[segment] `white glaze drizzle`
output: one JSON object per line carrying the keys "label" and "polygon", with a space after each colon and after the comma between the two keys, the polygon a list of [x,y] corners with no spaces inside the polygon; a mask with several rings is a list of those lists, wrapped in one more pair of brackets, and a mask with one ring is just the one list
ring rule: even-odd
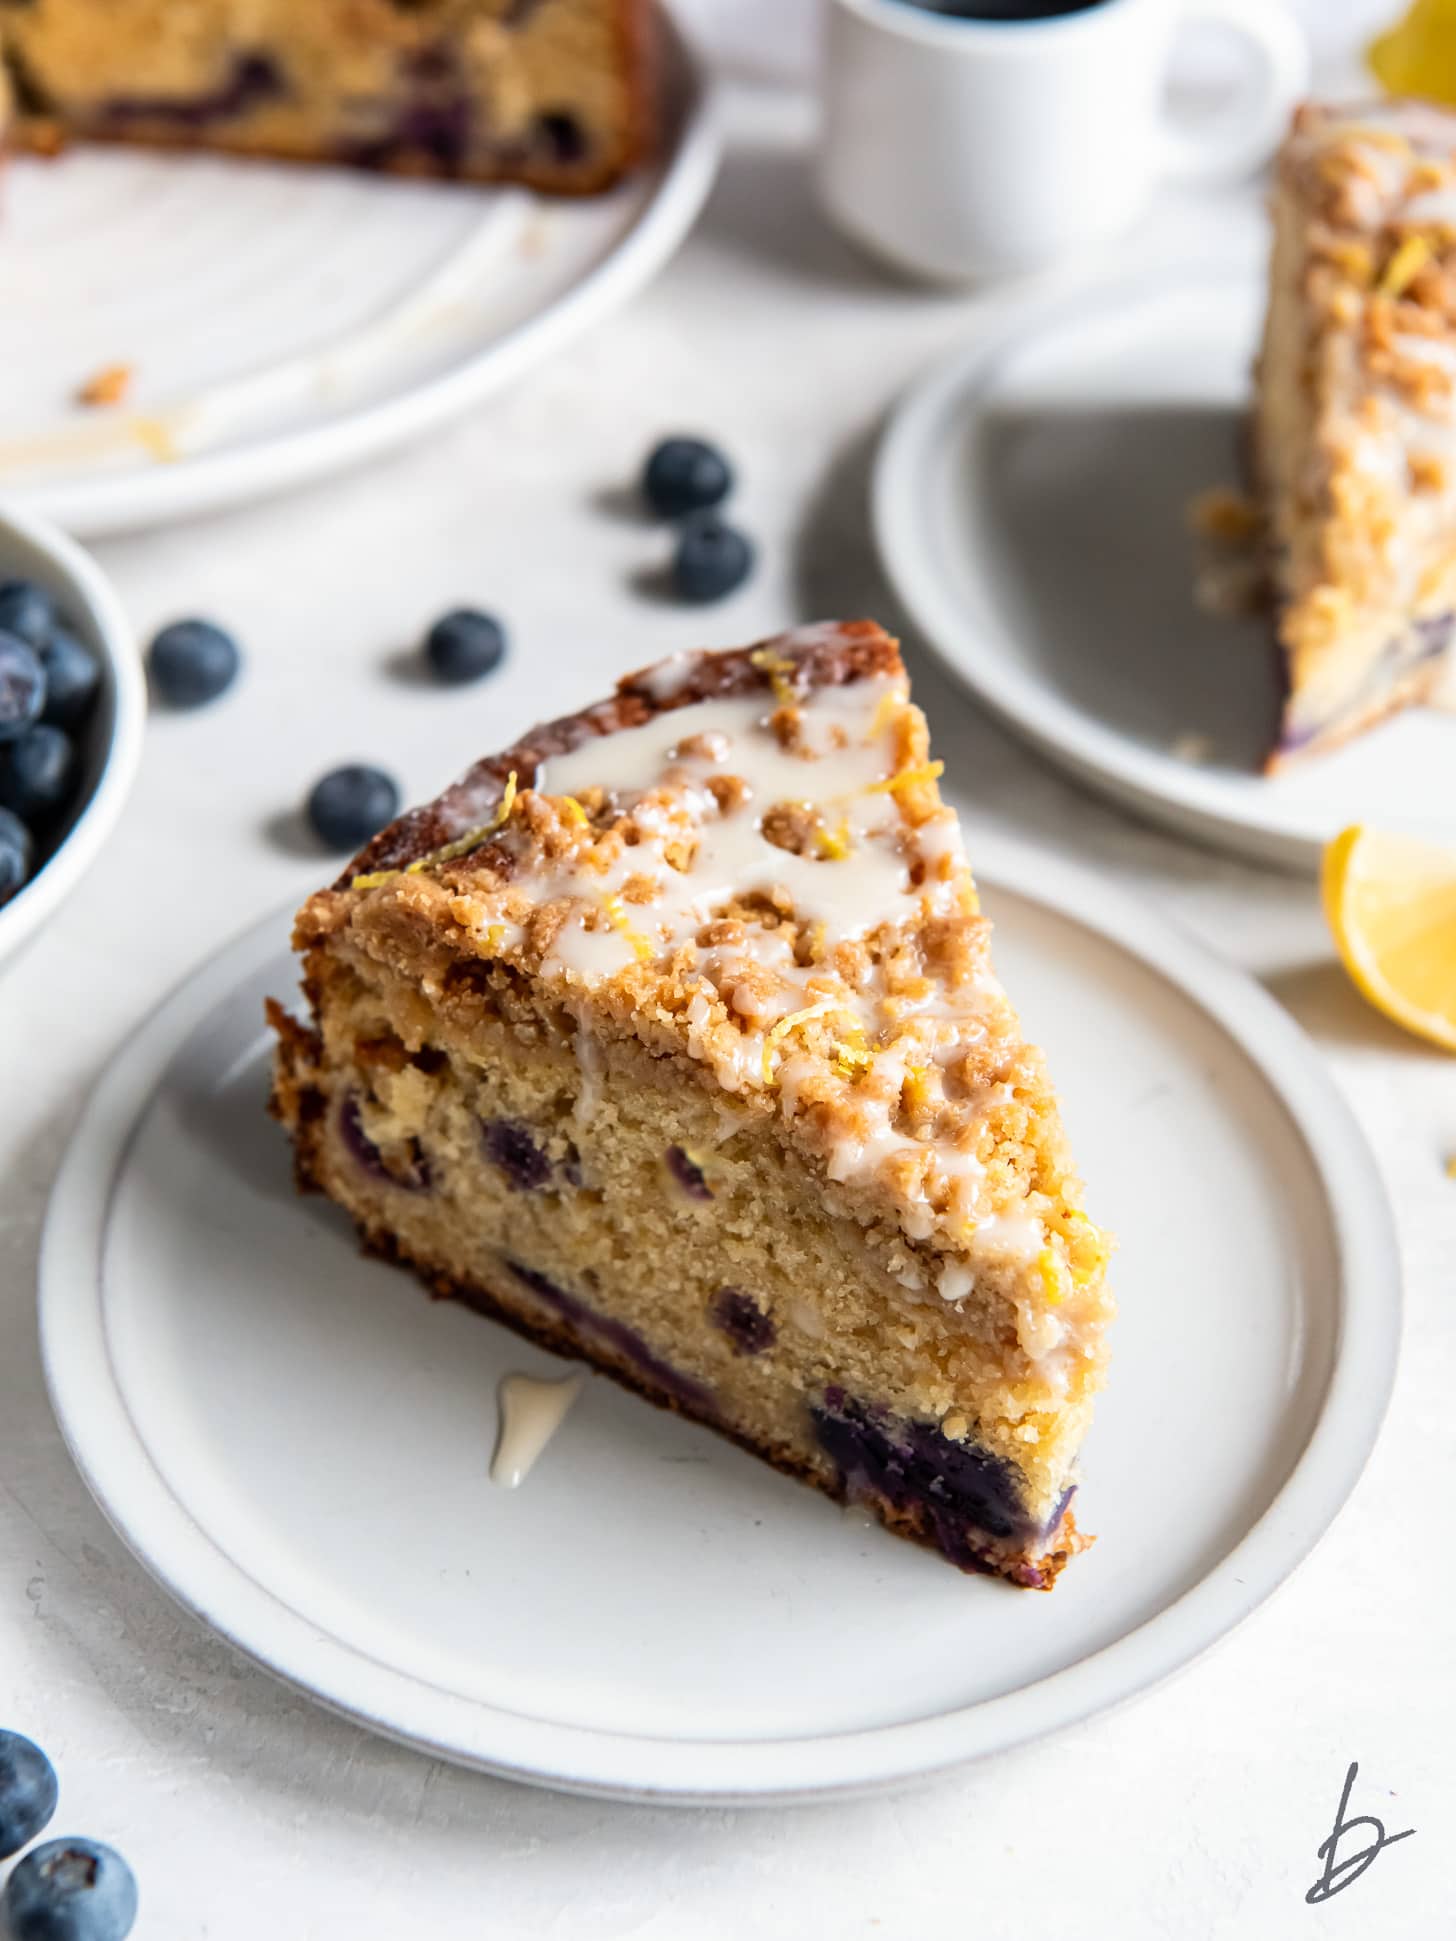
{"label": "white glaze drizzle", "polygon": [[643,692],[660,705],[670,701],[691,681],[703,658],[702,650],[679,650],[647,669],[637,677],[637,683]]}
{"label": "white glaze drizzle", "polygon": [[[885,676],[813,691],[798,703],[802,727],[793,748],[785,748],[769,724],[778,702],[764,693],[692,703],[548,760],[535,778],[538,792],[559,797],[604,788],[659,840],[637,841],[599,871],[536,863],[515,878],[532,901],[576,895],[581,908],[557,935],[542,968],[588,987],[625,971],[638,958],[632,939],[601,920],[601,908],[635,878],[652,883],[650,900],[621,907],[633,932],[660,958],[689,942],[732,899],[760,893],[786,897],[801,926],[822,925],[831,944],[940,913],[970,884],[956,817],[949,808],[912,830],[884,785],[896,772],[892,719],[908,698],[904,678]],[[972,1234],[983,1170],[974,1153],[916,1139],[891,1123],[908,1069],[939,1063],[985,1031],[977,1011],[994,984],[988,977],[955,994],[931,984],[919,999],[889,998],[873,969],[861,990],[834,993],[849,1028],[875,1044],[874,1069],[854,1087],[853,1109],[826,1162],[831,1179],[849,1185],[868,1183],[890,1170],[906,1204],[901,1218],[910,1238],[925,1240],[947,1223],[963,1242]],[[776,930],[755,930],[698,953],[704,993],[688,1012],[689,1046],[711,1063],[728,1090],[761,1088],[765,1054],[774,1025],[824,1000],[825,973],[795,961],[791,944]],[[851,852],[840,861],[802,855],[778,847],[762,834],[763,814],[780,803],[810,803]],[[769,1055],[785,1112],[792,1118],[802,1086],[822,1074],[821,1061],[787,1040]],[[726,990],[744,1029],[727,1041],[709,1029],[713,994]],[[737,776],[748,788],[743,806],[721,815],[707,782]],[[662,853],[687,828],[696,840],[690,869],[674,869]],[[911,888],[911,862],[929,866],[925,888]]]}
{"label": "white glaze drizzle", "polygon": [[[594,785],[633,802],[640,821],[658,821],[664,846],[683,833],[683,817],[668,808],[656,817],[639,800],[651,788],[674,790],[698,839],[691,869],[674,870],[642,844],[623,850],[615,865],[586,885],[599,898],[619,894],[630,878],[651,875],[656,894],[634,923],[663,955],[695,934],[713,912],[737,896],[782,890],[803,922],[824,922],[833,938],[861,936],[881,922],[902,916],[908,868],[894,841],[902,823],[890,795],[865,792],[891,775],[894,764],[888,729],[866,736],[863,731],[882,699],[903,698],[905,684],[885,678],[817,692],[802,708],[820,751],[813,759],[784,750],[765,724],[774,707],[763,695],[700,702],[657,715],[645,725],[590,742],[544,764],[536,782],[540,793],[569,796]],[[775,804],[804,801],[845,820],[854,868],[791,853],[766,840],[760,828],[762,813]],[[591,979],[624,968],[636,958],[633,944],[616,930],[572,927],[557,941],[553,956],[559,968]],[[706,784],[723,776],[739,776],[750,789],[745,811],[720,815]]]}
{"label": "white glaze drizzle", "polygon": [[498,1388],[499,1428],[489,1479],[502,1488],[515,1489],[522,1483],[566,1417],[584,1381],[579,1374],[556,1380],[544,1380],[516,1373],[503,1376]]}

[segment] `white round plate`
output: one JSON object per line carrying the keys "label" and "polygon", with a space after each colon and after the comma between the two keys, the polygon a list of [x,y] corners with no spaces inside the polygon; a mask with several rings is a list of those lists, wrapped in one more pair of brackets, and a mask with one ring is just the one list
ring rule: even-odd
{"label": "white round plate", "polygon": [[1020,1742],[1127,1698],[1182,1666],[1255,1608],[1307,1552],[1343,1502],[1370,1451],[1390,1390],[1398,1335],[1398,1260],[1369,1150],[1307,1043],[1267,995],[1141,910],[1059,863],[989,843],[983,855],[1003,974],[1053,1060],[1094,1211],[1120,1234],[1113,1375],[1087,1448],[1080,1520],[1100,1537],[1047,1597],[970,1577],[598,1377],[518,1492],[488,1482],[500,1376],[562,1364],[457,1306],[428,1303],[411,1277],[360,1255],[347,1222],[325,1201],[295,1197],[284,1135],[267,1117],[263,998],[295,987],[281,916],[255,929],[196,973],[131,1040],[93,1097],[54,1190],[40,1270],[43,1353],[55,1411],[88,1486],[141,1560],[179,1600],[259,1662],[349,1717],[448,1759],[559,1788],[632,1798],[737,1802],[868,1790]]}
{"label": "white round plate", "polygon": [[[715,174],[720,138],[705,74],[665,11],[661,14],[663,142],[658,160],[607,196],[579,199],[216,157],[79,149],[53,161],[16,157],[6,171],[4,246],[0,259],[0,491],[85,536],[152,526],[318,478],[447,422],[623,302],[663,264],[695,221]],[[102,368],[129,365],[134,381],[123,405],[90,410],[76,403],[77,388]]]}
{"label": "white round plate", "polygon": [[1202,613],[1193,602],[1195,548],[1185,520],[1189,503],[1208,486],[1241,482],[1239,447],[1264,296],[1247,271],[1204,268],[1088,288],[1019,307],[1005,327],[929,372],[898,405],[879,453],[874,490],[875,525],[885,568],[906,608],[945,664],[1015,729],[1080,777],[1149,817],[1257,860],[1311,870],[1327,840],[1354,821],[1449,837],[1456,823],[1450,776],[1456,757],[1456,717],[1436,710],[1409,711],[1338,751],[1272,780],[1258,772],[1278,718],[1276,664],[1268,619],[1236,620]]}

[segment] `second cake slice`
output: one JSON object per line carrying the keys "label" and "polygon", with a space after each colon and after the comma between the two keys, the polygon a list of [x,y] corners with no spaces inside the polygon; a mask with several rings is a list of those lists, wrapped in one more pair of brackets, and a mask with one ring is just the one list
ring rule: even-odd
{"label": "second cake slice", "polygon": [[1287,700],[1270,770],[1335,746],[1396,710],[1431,698],[1449,661],[1456,632],[1456,116],[1415,102],[1388,102],[1352,110],[1314,104],[1301,109],[1279,161],[1268,311],[1260,355],[1253,446],[1271,548]]}

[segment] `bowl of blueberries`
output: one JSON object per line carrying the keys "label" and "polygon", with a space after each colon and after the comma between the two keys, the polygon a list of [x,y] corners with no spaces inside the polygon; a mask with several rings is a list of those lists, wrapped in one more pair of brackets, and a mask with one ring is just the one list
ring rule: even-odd
{"label": "bowl of blueberries", "polygon": [[99,569],[79,547],[47,523],[0,504],[0,968],[19,952],[64,900],[95,858],[118,818],[137,770],[146,715],[146,690],[142,668],[120,601]]}

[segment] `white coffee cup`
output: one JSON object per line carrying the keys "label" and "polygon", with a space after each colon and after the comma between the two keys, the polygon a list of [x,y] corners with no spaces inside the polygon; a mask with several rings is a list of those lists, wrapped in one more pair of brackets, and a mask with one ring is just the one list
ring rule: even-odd
{"label": "white coffee cup", "polygon": [[[980,20],[933,10],[912,0],[827,0],[819,186],[825,211],[849,237],[901,269],[937,280],[974,280],[1024,272],[1119,233],[1134,222],[1160,178],[1209,179],[1247,172],[1270,154],[1308,80],[1308,54],[1300,29],[1278,0],[1095,0],[1081,9],[1038,20]],[[1209,122],[1180,126],[1168,116],[1162,99],[1179,26],[1195,20],[1220,23],[1245,41],[1254,58],[1252,77]]]}

